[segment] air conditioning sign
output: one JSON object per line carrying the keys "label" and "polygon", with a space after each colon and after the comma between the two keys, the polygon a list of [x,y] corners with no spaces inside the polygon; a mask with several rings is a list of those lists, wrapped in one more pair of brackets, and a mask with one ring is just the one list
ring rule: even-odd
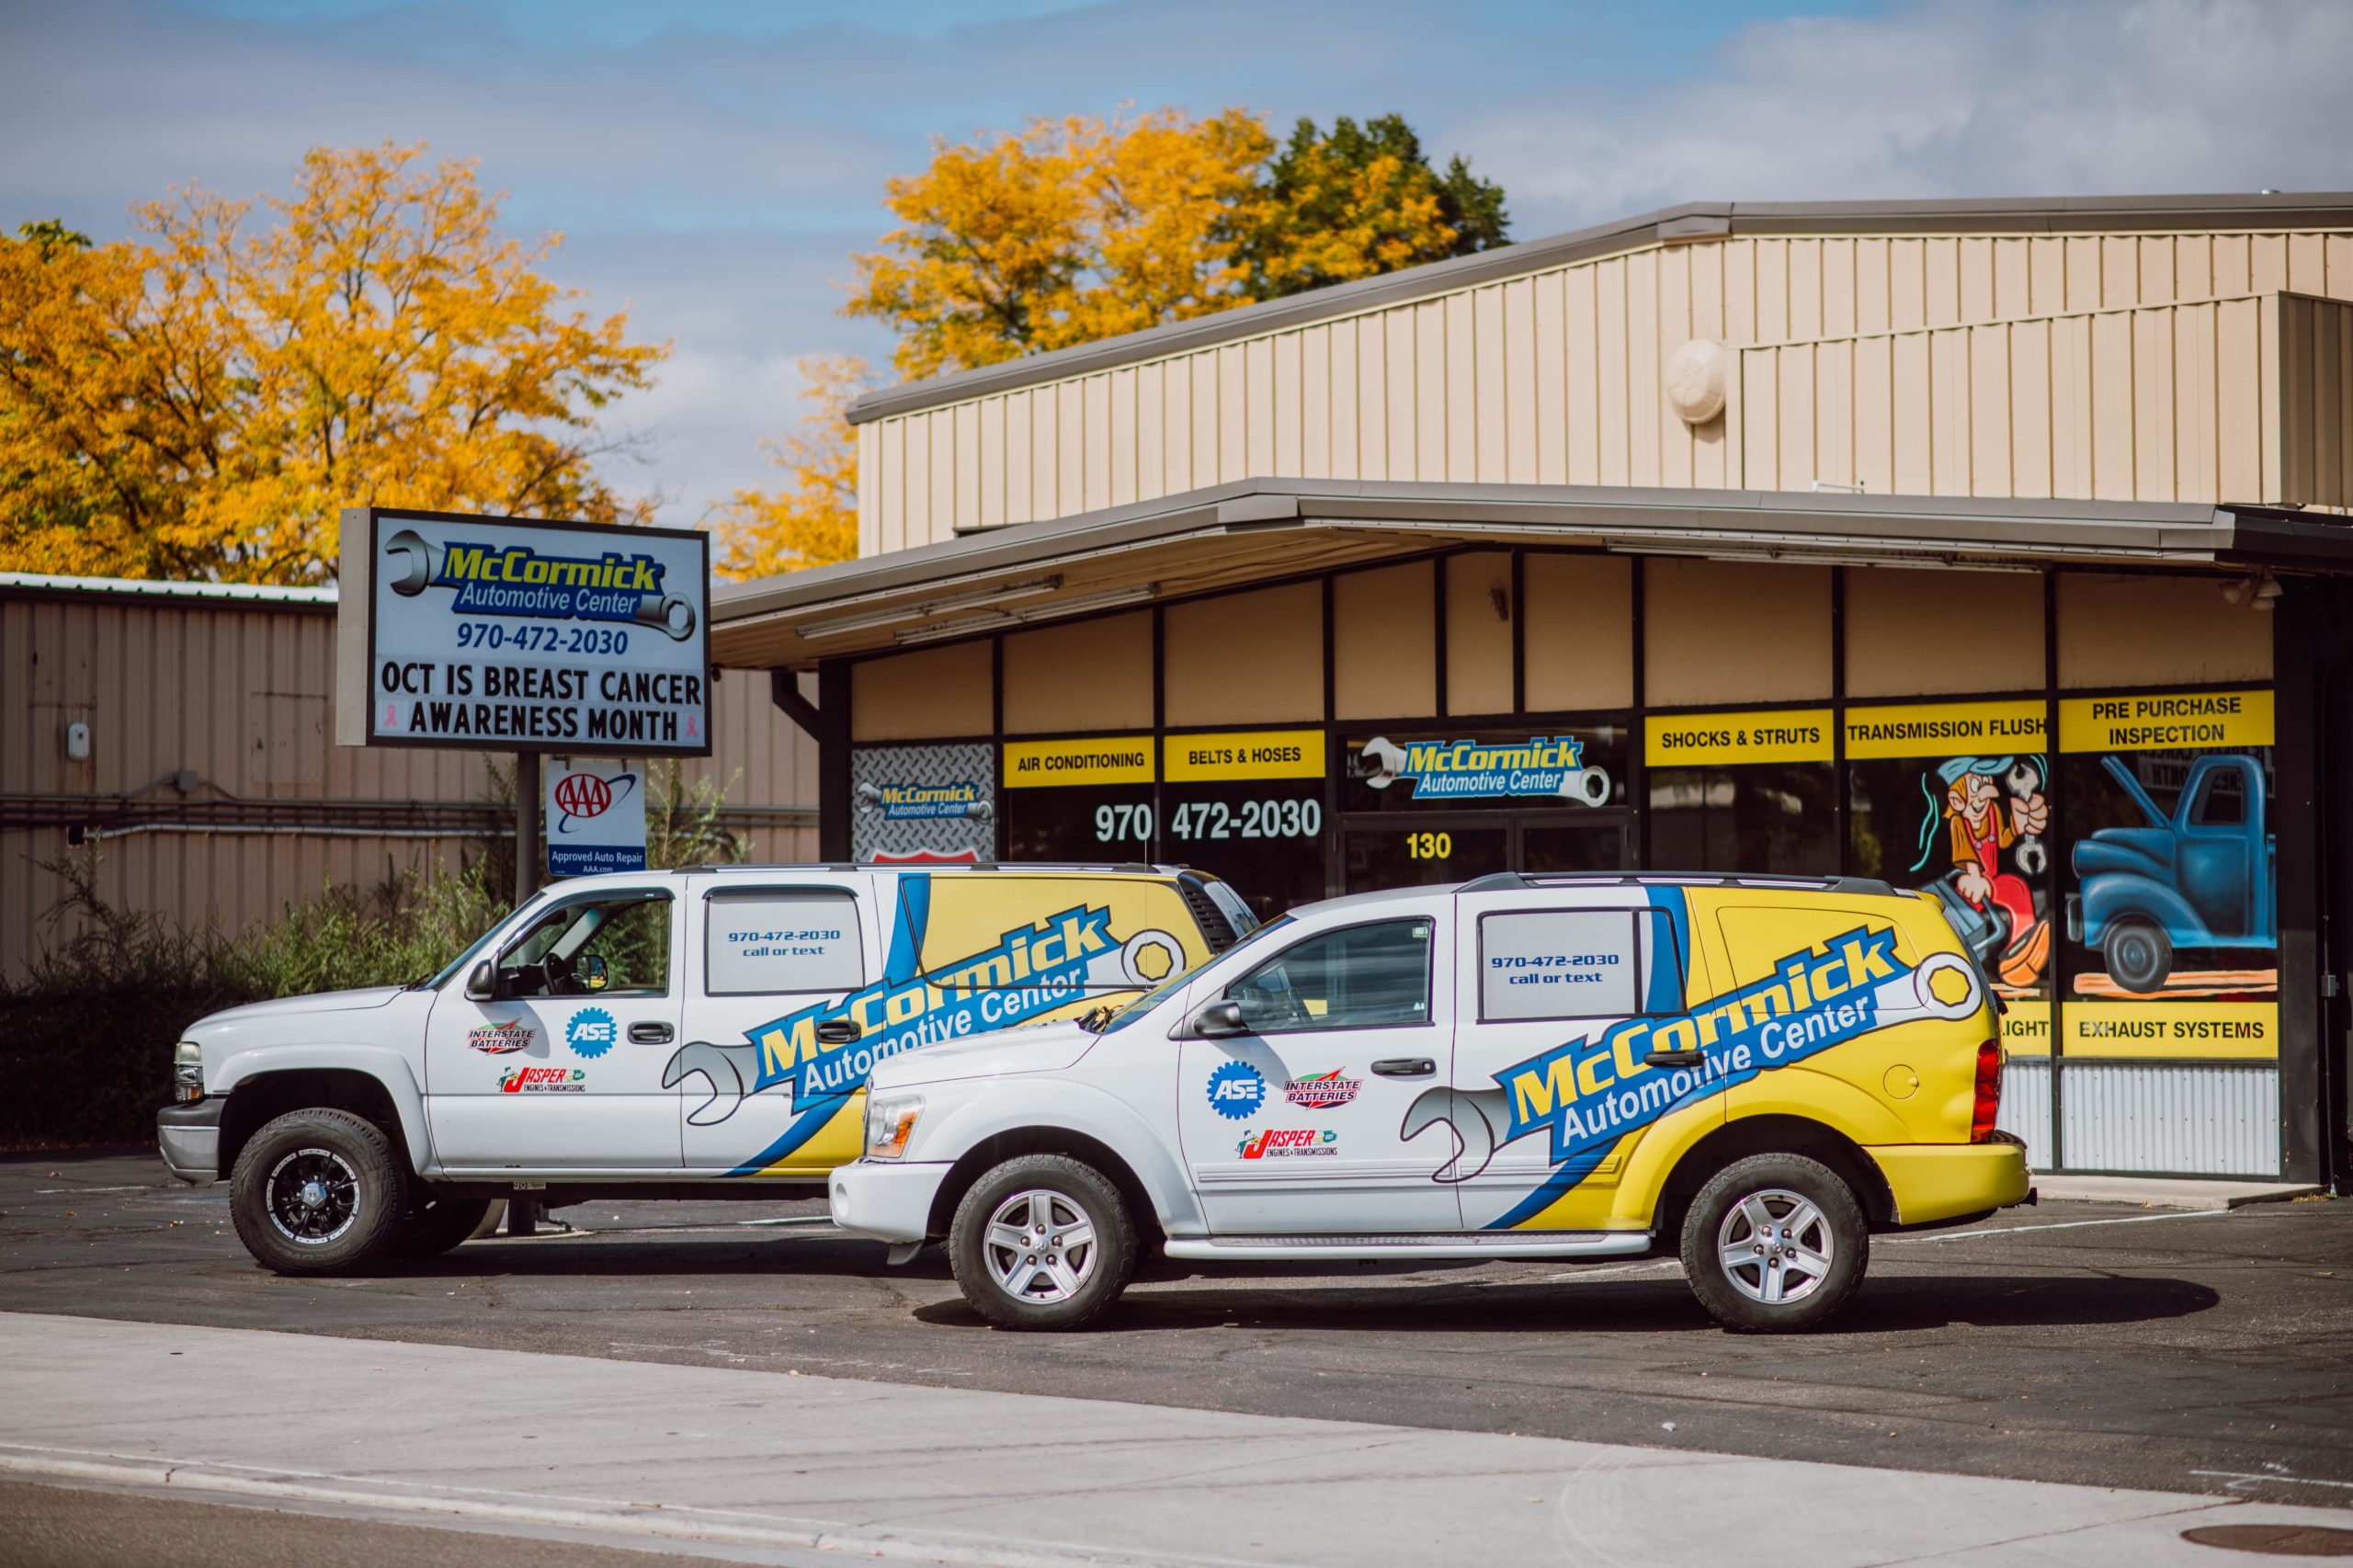
{"label": "air conditioning sign", "polygon": [[339,630],[338,739],[345,744],[430,745],[613,756],[709,754],[708,540],[702,533],[356,509],[346,513],[342,580],[347,601]]}

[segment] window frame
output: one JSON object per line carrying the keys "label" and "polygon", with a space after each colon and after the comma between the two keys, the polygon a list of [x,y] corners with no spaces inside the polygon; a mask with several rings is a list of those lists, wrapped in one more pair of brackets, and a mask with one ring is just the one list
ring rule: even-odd
{"label": "window frame", "polygon": [[[748,883],[702,889],[705,920],[701,932],[700,994],[708,998],[731,1000],[745,997],[825,995],[853,993],[872,983],[865,936],[862,900],[858,891],[839,883]],[[860,978],[851,986],[765,990],[715,990],[710,985],[710,962],[713,949],[710,930],[712,905],[722,900],[779,894],[815,894],[837,898],[849,904]]]}
{"label": "window frame", "polygon": [[[566,998],[567,993],[509,994],[505,987],[507,958],[551,917],[571,910],[605,904],[661,902],[670,906],[669,939],[665,960],[665,985],[659,990],[638,987],[586,992],[573,1001],[609,996],[642,1000],[673,998],[679,995],[677,951],[679,933],[676,916],[679,901],[675,890],[665,885],[633,889],[602,890],[555,899],[517,923],[506,941],[498,942],[490,960],[500,1002]],[[537,962],[544,969],[545,955]]]}
{"label": "window frame", "polygon": [[1420,922],[1429,928],[1425,939],[1424,987],[1424,1015],[1419,1023],[1344,1024],[1312,1023],[1302,1027],[1263,1029],[1251,1023],[1247,1032],[1255,1037],[1304,1033],[1339,1032],[1353,1029],[1383,1029],[1429,1027],[1436,1022],[1436,931],[1442,916],[1431,914],[1383,917],[1329,926],[1302,936],[1298,940],[1256,964],[1217,991],[1216,1000],[1234,1000],[1233,990],[1255,974],[1286,959],[1290,953],[1317,941],[1355,931]]}
{"label": "window frame", "polygon": [[[1505,1027],[1518,1024],[1591,1021],[1625,1018],[1677,1017],[1686,1009],[1678,1006],[1672,1013],[1653,1012],[1645,1004],[1645,960],[1654,941],[1645,927],[1655,924],[1667,927],[1666,949],[1676,962],[1677,996],[1681,999],[1688,985],[1689,968],[1665,911],[1647,906],[1545,905],[1537,907],[1489,909],[1479,913],[1473,950],[1476,960],[1477,1024]],[[1504,1017],[1490,1016],[1485,1004],[1485,923],[1492,917],[1518,917],[1542,915],[1619,915],[1631,922],[1635,961],[1633,983],[1636,1006],[1629,1011],[1549,1014],[1539,1017]]]}

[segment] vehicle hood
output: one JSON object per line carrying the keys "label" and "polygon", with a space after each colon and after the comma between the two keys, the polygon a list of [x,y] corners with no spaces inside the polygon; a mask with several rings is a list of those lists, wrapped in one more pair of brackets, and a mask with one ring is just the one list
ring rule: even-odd
{"label": "vehicle hood", "polygon": [[1028,1026],[973,1036],[903,1053],[876,1065],[868,1082],[870,1089],[897,1088],[929,1083],[1014,1074],[1059,1071],[1075,1064],[1100,1038],[1071,1022]]}
{"label": "vehicle hood", "polygon": [[404,992],[403,987],[392,985],[286,997],[244,1005],[211,1014],[198,1021],[202,1026],[235,1026],[279,1022],[298,1016],[381,1008]]}

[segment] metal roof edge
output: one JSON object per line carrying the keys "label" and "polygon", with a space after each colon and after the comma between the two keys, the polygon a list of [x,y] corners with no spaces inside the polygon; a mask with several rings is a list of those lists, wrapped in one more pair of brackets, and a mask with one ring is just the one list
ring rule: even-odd
{"label": "metal roof edge", "polygon": [[0,572],[0,594],[11,593],[144,598],[175,598],[235,602],[253,606],[272,605],[335,606],[340,598],[335,585],[297,586],[100,577],[10,572]]}
{"label": "metal roof edge", "polygon": [[2353,192],[1748,202],[1700,201],[1679,204],[1561,233],[1046,353],[870,392],[851,403],[847,417],[855,426],[1277,331],[1651,244],[1747,234],[1815,234],[1854,231],[2030,233],[2193,228],[2223,217],[2297,227],[2353,225]]}

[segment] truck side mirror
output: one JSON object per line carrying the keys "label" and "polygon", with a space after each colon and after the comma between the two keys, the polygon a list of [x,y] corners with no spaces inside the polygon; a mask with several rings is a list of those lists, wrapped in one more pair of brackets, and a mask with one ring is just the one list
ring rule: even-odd
{"label": "truck side mirror", "polygon": [[1198,1038],[1211,1039],[1241,1036],[1251,1032],[1238,1003],[1231,1000],[1221,1000],[1207,1004],[1194,1017],[1193,1031]]}
{"label": "truck side mirror", "polygon": [[483,960],[476,965],[469,976],[464,994],[468,1000],[482,1002],[495,1001],[495,972],[494,965],[490,960]]}

